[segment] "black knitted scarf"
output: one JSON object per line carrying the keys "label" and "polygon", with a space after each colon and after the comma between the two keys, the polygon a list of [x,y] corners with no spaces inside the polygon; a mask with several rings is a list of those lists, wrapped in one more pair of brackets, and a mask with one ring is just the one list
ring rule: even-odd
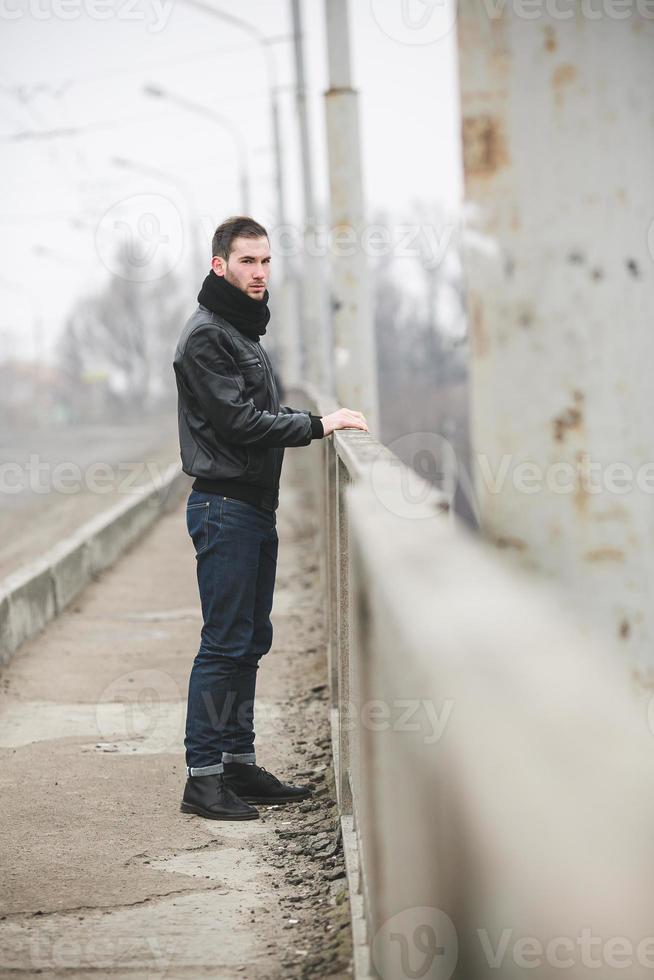
{"label": "black knitted scarf", "polygon": [[227,321],[251,339],[258,342],[260,335],[266,334],[266,326],[271,316],[267,304],[270,295],[266,289],[261,300],[254,299],[227,281],[224,276],[217,276],[212,269],[205,279],[198,295],[198,302],[202,305]]}

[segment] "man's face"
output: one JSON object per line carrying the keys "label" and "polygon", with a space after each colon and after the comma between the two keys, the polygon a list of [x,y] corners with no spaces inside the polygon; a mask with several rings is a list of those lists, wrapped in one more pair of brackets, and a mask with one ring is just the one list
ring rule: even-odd
{"label": "man's face", "polygon": [[254,239],[238,237],[232,241],[232,248],[227,262],[220,257],[212,257],[212,267],[215,273],[224,277],[231,284],[240,289],[252,298],[262,300],[268,281],[270,270],[270,247],[268,239],[264,237]]}

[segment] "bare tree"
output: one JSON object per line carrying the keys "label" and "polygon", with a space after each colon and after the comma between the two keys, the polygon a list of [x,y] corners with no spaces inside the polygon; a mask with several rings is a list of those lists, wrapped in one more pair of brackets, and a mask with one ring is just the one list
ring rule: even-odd
{"label": "bare tree", "polygon": [[133,281],[129,256],[124,245],[117,255],[116,270],[99,292],[81,298],[75,305],[68,318],[59,349],[59,362],[70,381],[79,387],[89,375],[106,375],[108,388],[121,404],[144,410],[173,402],[175,389],[171,365],[175,344],[184,320],[188,299],[181,282],[173,271],[148,283]]}
{"label": "bare tree", "polygon": [[[467,343],[460,322],[442,324],[443,304],[439,301],[448,290],[457,300],[451,308],[459,319],[463,308],[463,286],[455,239],[443,237],[443,224],[436,211],[431,220],[439,234],[413,234],[414,250],[399,257],[389,251],[379,258],[373,270],[379,385],[384,394],[380,407],[382,440],[406,462],[430,478],[424,467],[425,459],[432,461],[434,474],[439,468],[437,458],[432,459],[435,434],[449,442],[461,466],[466,466],[469,455],[467,365]],[[401,227],[422,231],[429,208],[422,206],[413,223],[402,222]],[[455,506],[469,520],[471,512],[465,501],[457,498]],[[400,223],[382,217],[378,222],[386,227],[400,227]]]}

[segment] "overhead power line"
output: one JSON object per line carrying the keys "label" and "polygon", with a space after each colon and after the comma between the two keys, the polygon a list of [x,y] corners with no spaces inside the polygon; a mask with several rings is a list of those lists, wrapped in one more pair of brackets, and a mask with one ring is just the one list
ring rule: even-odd
{"label": "overhead power line", "polygon": [[0,136],[0,142],[4,143],[65,138],[83,135],[91,131],[105,130],[124,127],[138,123],[155,121],[158,117],[149,113],[148,115],[135,117],[131,119],[113,120],[59,128],[47,130],[25,130],[12,134]]}

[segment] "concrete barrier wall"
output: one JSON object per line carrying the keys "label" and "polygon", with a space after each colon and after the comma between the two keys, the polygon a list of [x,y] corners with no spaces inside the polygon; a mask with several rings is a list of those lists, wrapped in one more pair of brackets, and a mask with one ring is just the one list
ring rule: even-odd
{"label": "concrete barrier wall", "polygon": [[172,464],[157,485],[150,483],[136,489],[116,505],[93,518],[73,534],[47,552],[43,557],[29,564],[0,582],[0,662],[6,663],[21,644],[38,632],[70,603],[95,576],[110,566],[165,512],[173,506],[190,485],[190,481],[177,464]]}
{"label": "concrete barrier wall", "polygon": [[[583,643],[573,622],[562,612],[563,598],[541,578],[516,570],[482,542],[436,516],[427,524],[398,517],[371,495],[367,486],[354,486],[347,499],[350,534],[350,674],[357,674],[356,693],[350,680],[348,717],[360,764],[350,769],[351,789],[367,890],[366,908],[373,968],[383,977],[400,975],[398,936],[410,947],[420,930],[440,933],[445,958],[425,976],[523,977],[536,967],[538,977],[559,977],[565,961],[572,976],[651,976],[654,892],[654,742],[645,705],[635,699],[626,674],[603,647],[601,637]],[[625,941],[633,950],[631,966],[608,951],[605,944]],[[505,936],[509,944],[499,967],[492,957]],[[595,945],[584,957],[583,935]],[[636,950],[642,942],[650,946],[637,961]]]}
{"label": "concrete barrier wall", "polygon": [[570,976],[646,977],[654,970],[654,736],[650,706],[629,687],[628,675],[599,634],[582,638],[566,597],[553,581],[519,568],[513,559],[473,535],[452,516],[445,501],[368,434],[345,431],[312,446],[324,524],[326,598],[335,772],[350,888],[357,977],[480,980]]}

